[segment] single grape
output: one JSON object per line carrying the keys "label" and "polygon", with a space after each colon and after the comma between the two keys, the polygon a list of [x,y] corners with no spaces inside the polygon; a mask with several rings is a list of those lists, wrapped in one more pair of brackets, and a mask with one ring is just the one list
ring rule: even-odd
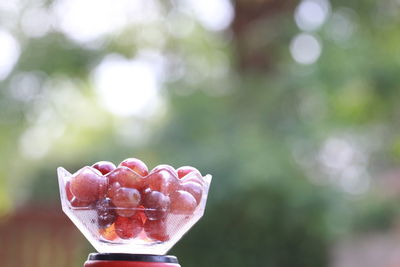
{"label": "single grape", "polygon": [[125,217],[118,216],[114,224],[115,226],[115,231],[118,236],[123,239],[131,239],[136,237],[141,232],[143,228],[143,224],[142,220],[139,216]]}
{"label": "single grape", "polygon": [[121,162],[119,166],[124,166],[129,168],[134,171],[138,174],[142,176],[147,176],[148,174],[148,168],[144,162],[138,159],[134,158],[128,158]]}
{"label": "single grape", "polygon": [[84,202],[79,200],[75,197],[73,197],[70,202],[71,206],[74,207],[80,208],[91,207],[93,203],[89,202]]}
{"label": "single grape", "polygon": [[158,191],[168,195],[173,192],[176,191],[179,186],[179,180],[171,174],[168,170],[162,169],[155,172],[152,172],[148,177],[144,179],[144,182],[147,186],[149,188],[153,191]]}
{"label": "single grape", "polygon": [[103,238],[109,241],[113,241],[118,238],[117,234],[116,233],[114,224],[113,224],[106,228],[101,228],[99,229],[99,233],[101,236]]}
{"label": "single grape", "polygon": [[104,175],[105,175],[117,168],[116,167],[112,162],[106,161],[100,161],[92,165],[93,168],[98,170]]}
{"label": "single grape", "polygon": [[181,178],[180,178],[181,183],[191,182],[195,182],[202,186],[205,184],[205,183],[201,174],[197,171],[191,171]]}
{"label": "single grape", "polygon": [[115,193],[112,198],[112,202],[117,208],[116,210],[119,215],[125,217],[129,217],[135,214],[139,205],[141,200],[141,196],[139,191],[137,190],[138,189],[121,187]]}
{"label": "single grape", "polygon": [[107,179],[102,176],[97,174],[94,170],[88,167],[82,169],[76,174],[71,178],[70,185],[70,189],[72,193],[79,201],[92,203],[96,201],[101,197],[105,195],[107,188]]}
{"label": "single grape", "polygon": [[117,191],[118,189],[122,187],[118,182],[116,182],[111,184],[110,183],[107,193],[107,197],[112,198],[113,198],[113,197]]}
{"label": "single grape", "polygon": [[170,200],[169,197],[160,192],[147,190],[144,194],[142,203],[145,209],[145,216],[146,214],[148,220],[158,220],[166,217],[169,211]]}
{"label": "single grape", "polygon": [[178,175],[178,178],[181,179],[190,173],[195,172],[201,175],[199,171],[195,168],[190,166],[183,166],[181,167],[176,170]]}
{"label": "single grape", "polygon": [[195,182],[191,181],[181,184],[181,190],[183,190],[189,192],[196,200],[197,204],[199,204],[201,200],[202,196],[203,190],[201,185]]}
{"label": "single grape", "polygon": [[200,172],[196,169],[192,167],[188,166],[185,166],[178,169],[179,172],[181,177],[180,178],[182,183],[189,182],[194,182],[200,184],[202,187],[205,183],[203,177]]}
{"label": "single grape", "polygon": [[170,195],[171,204],[170,205],[170,209],[171,213],[175,214],[192,215],[197,205],[196,199],[189,193],[185,191],[179,190]]}
{"label": "single grape", "polygon": [[99,200],[96,204],[96,209],[98,217],[98,226],[101,228],[106,228],[112,224],[113,224],[116,218],[115,206],[112,204],[111,199],[107,198]]}
{"label": "single grape", "polygon": [[67,181],[67,182],[65,186],[65,190],[68,201],[71,202],[74,197],[70,189],[70,181]]}
{"label": "single grape", "polygon": [[110,188],[116,183],[117,183],[122,187],[134,188],[140,190],[143,184],[143,178],[139,175],[127,167],[122,166],[117,168],[113,171],[111,172],[107,175],[109,182]]}
{"label": "single grape", "polygon": [[177,177],[178,177],[178,174],[174,167],[173,167],[170,165],[164,164],[160,164],[162,165],[159,165],[152,169],[150,173],[153,173],[158,172],[162,170],[165,170],[169,172],[172,176]]}
{"label": "single grape", "polygon": [[148,237],[154,240],[164,242],[169,240],[170,238],[167,232],[167,225],[166,220],[147,220],[144,225],[144,229]]}

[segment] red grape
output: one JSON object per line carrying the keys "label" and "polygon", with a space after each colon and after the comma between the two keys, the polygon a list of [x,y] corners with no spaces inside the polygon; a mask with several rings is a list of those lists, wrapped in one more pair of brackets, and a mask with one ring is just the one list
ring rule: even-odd
{"label": "red grape", "polygon": [[98,170],[104,175],[105,175],[117,168],[116,167],[112,162],[106,161],[100,161],[92,165],[92,167]]}
{"label": "red grape", "polygon": [[165,170],[171,173],[174,177],[178,177],[178,175],[175,169],[175,168],[170,165],[164,164],[160,164],[162,165],[159,165],[152,169],[150,173],[159,172],[157,171]]}
{"label": "red grape", "polygon": [[167,224],[165,220],[147,220],[144,225],[144,229],[148,237],[155,240],[163,242],[168,241],[170,238],[167,232]]}
{"label": "red grape", "polygon": [[99,234],[105,239],[111,241],[113,241],[118,238],[117,233],[116,235],[114,224],[112,224],[112,225],[106,228],[100,228],[99,230]]}
{"label": "red grape", "polygon": [[123,239],[128,239],[135,238],[142,231],[143,227],[143,223],[140,217],[138,216],[133,216],[131,217],[117,217],[117,218],[114,225],[115,225],[115,231],[118,236]]}
{"label": "red grape", "polygon": [[179,180],[175,177],[169,171],[165,169],[161,169],[151,173],[149,176],[144,179],[148,187],[152,190],[158,191],[163,193],[167,195],[175,191],[179,186]]}
{"label": "red grape", "polygon": [[183,166],[181,167],[176,170],[178,175],[178,179],[179,177],[180,179],[184,177],[190,173],[193,172],[195,172],[201,175],[199,171],[195,168],[190,166]]}
{"label": "red grape", "polygon": [[125,217],[129,217],[135,214],[139,205],[141,200],[141,196],[139,191],[137,189],[131,188],[122,187],[115,191],[115,193],[112,198],[112,202],[117,208],[117,213],[121,216]]}
{"label": "red grape", "polygon": [[202,186],[204,185],[204,181],[203,178],[200,173],[194,172],[188,173],[185,177],[181,178],[181,182],[184,183],[189,182],[193,182],[197,183]]}
{"label": "red grape", "polygon": [[140,190],[144,179],[139,175],[127,167],[122,166],[117,168],[113,171],[108,174],[107,176],[109,180],[110,187],[112,187],[116,183],[120,183],[118,184],[122,187],[134,188]]}
{"label": "red grape", "polygon": [[106,193],[107,185],[107,179],[97,174],[94,170],[89,167],[85,167],[72,177],[70,184],[70,189],[72,193],[79,201],[92,203],[96,201]]}
{"label": "red grape", "polygon": [[196,199],[189,193],[185,191],[179,190],[170,195],[170,201],[171,199],[170,209],[171,213],[176,214],[180,214],[189,215],[193,214],[194,211],[197,205]]}
{"label": "red grape", "polygon": [[78,208],[87,207],[91,205],[91,203],[90,202],[86,202],[80,201],[71,193],[70,186],[70,182],[69,180],[66,184],[65,189],[67,198],[70,203],[72,207],[80,207]]}
{"label": "red grape", "polygon": [[65,190],[68,201],[70,201],[71,202],[74,197],[72,193],[71,194],[70,185],[70,181],[67,181],[66,185],[65,186]]}
{"label": "red grape", "polygon": [[96,204],[96,209],[98,217],[98,224],[100,228],[106,228],[112,224],[115,220],[116,219],[115,206],[114,206],[109,198],[99,200]]}
{"label": "red grape", "polygon": [[169,209],[170,201],[169,197],[160,192],[156,191],[149,191],[144,194],[142,203],[145,209],[145,213],[149,221],[150,220],[156,220],[164,218],[167,216]]}
{"label": "red grape", "polygon": [[73,197],[70,202],[71,206],[74,207],[82,208],[91,206],[92,203],[88,202],[84,202],[79,200],[75,197]]}
{"label": "red grape", "polygon": [[190,193],[196,200],[197,204],[199,204],[201,200],[203,190],[201,185],[195,182],[191,181],[181,184],[181,189]]}
{"label": "red grape", "polygon": [[112,198],[113,198],[113,197],[118,189],[121,188],[121,185],[117,182],[114,183],[109,185],[109,187],[107,193],[107,197]]}
{"label": "red grape", "polygon": [[134,158],[128,158],[121,162],[119,166],[124,166],[129,168],[137,173],[142,176],[147,176],[148,174],[148,168],[144,162],[138,159]]}

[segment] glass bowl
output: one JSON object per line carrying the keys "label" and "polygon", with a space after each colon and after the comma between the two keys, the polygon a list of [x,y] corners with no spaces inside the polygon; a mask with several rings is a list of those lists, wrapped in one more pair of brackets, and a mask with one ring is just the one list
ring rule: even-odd
{"label": "glass bowl", "polygon": [[[86,166],[72,174],[60,166],[57,170],[61,202],[63,211],[72,221],[98,252],[103,253],[155,254],[160,255],[166,254],[182,237],[204,214],[211,179],[211,175],[202,176],[199,172],[191,172],[181,179],[177,177],[175,170],[166,168],[155,169],[148,176],[142,177],[127,167],[119,167],[106,175],[103,175],[94,168]],[[89,175],[102,181],[100,193],[97,199],[84,202],[76,198],[72,193],[72,179],[84,175]],[[122,192],[117,190],[124,190],[128,192],[134,192],[135,207],[120,206],[114,205],[117,200],[116,195]],[[127,189],[121,189],[120,181],[129,181]],[[158,205],[157,199],[162,196],[163,205]],[[116,192],[113,187],[118,187]]]}

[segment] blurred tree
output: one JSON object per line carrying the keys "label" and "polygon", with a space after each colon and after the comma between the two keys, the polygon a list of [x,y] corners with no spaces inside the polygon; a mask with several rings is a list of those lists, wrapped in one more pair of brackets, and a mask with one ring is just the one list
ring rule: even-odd
{"label": "blurred tree", "polygon": [[[284,18],[292,14],[297,2],[292,0],[279,1],[273,0],[238,0],[234,2],[235,10],[235,17],[232,24],[233,42],[237,52],[236,59],[241,72],[257,71],[257,72],[266,70],[270,71],[275,65],[279,58],[275,58],[278,46],[282,41],[287,40],[287,28],[292,28],[288,25],[288,21]],[[281,41],[276,40],[281,38]]]}

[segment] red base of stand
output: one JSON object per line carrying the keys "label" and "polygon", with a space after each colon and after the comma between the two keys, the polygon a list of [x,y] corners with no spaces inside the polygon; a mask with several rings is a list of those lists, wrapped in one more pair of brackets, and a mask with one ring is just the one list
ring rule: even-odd
{"label": "red base of stand", "polygon": [[84,266],[85,267],[180,267],[180,264],[162,263],[140,262],[123,261],[87,261]]}
{"label": "red base of stand", "polygon": [[178,262],[177,258],[173,256],[153,255],[122,254],[90,254],[88,260],[85,262],[84,267],[181,267]]}

